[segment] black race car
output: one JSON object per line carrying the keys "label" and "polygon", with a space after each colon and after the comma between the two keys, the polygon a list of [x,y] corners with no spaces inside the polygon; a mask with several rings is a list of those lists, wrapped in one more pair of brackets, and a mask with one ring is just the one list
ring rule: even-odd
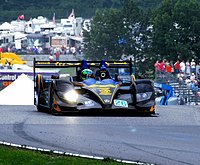
{"label": "black race car", "polygon": [[[155,114],[155,93],[153,83],[151,80],[141,79],[135,80],[134,76],[132,73],[133,70],[132,61],[86,61],[87,60],[79,61],[55,61],[51,62],[47,61],[36,61],[34,58],[34,70],[37,68],[74,68],[76,71],[76,75],[65,74],[61,74],[58,76],[53,76],[49,79],[44,78],[42,75],[38,74],[34,71],[35,93],[35,104],[37,107],[38,111],[43,111],[47,109],[53,114],[61,114],[64,112],[134,112],[144,112],[150,114]],[[84,80],[80,79],[82,70],[87,69],[95,70],[95,74],[85,79]]]}

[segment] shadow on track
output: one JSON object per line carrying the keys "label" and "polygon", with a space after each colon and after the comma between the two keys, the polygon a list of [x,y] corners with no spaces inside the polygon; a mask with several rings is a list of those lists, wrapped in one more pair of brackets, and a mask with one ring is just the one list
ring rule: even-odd
{"label": "shadow on track", "polygon": [[55,116],[68,116],[85,117],[159,117],[159,115],[158,113],[152,114],[148,112],[144,112],[142,111],[140,112],[132,110],[126,110],[124,111],[123,109],[113,110],[107,110],[109,111],[103,110],[95,110],[97,109],[89,110],[77,111],[65,112],[54,114],[53,114],[46,108],[44,108],[43,111],[37,113],[44,113],[49,114]]}
{"label": "shadow on track", "polygon": [[103,111],[105,112],[99,111],[92,111],[76,112],[64,112],[56,114],[51,114],[51,112],[45,111],[41,112],[37,112],[40,113],[44,113],[55,116],[67,116],[84,117],[159,117],[159,114],[157,113],[153,114],[142,112],[132,112],[112,111],[107,112]]}

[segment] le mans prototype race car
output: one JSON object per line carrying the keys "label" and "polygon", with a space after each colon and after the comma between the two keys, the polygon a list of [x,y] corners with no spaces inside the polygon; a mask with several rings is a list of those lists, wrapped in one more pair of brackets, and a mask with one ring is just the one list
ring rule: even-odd
{"label": "le mans prototype race car", "polygon": [[[149,114],[155,114],[155,93],[153,84],[152,80],[142,79],[135,80],[133,73],[132,75],[133,70],[132,61],[107,61],[103,60],[99,61],[88,61],[84,60],[80,61],[55,61],[51,62],[47,61],[36,61],[34,58],[34,69],[39,68],[74,68],[76,71],[76,76],[71,76],[70,74],[66,74],[57,76],[53,76],[49,79],[45,79],[41,74],[37,74],[34,70],[35,97],[34,103],[37,107],[38,111],[43,111],[46,109],[53,114],[61,114],[65,112],[87,112],[85,111],[94,112],[143,112]],[[81,71],[88,68],[91,70],[96,70],[95,74],[87,79],[83,80],[80,79],[80,75]]]}

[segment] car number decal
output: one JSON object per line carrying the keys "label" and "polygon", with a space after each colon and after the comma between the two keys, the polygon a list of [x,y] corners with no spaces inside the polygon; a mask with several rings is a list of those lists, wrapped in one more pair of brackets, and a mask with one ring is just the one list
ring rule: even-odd
{"label": "car number decal", "polygon": [[108,87],[104,88],[98,88],[99,90],[99,95],[111,95],[111,91],[110,88],[106,88]]}
{"label": "car number decal", "polygon": [[120,107],[128,107],[128,105],[127,101],[121,100],[114,100],[114,105]]}

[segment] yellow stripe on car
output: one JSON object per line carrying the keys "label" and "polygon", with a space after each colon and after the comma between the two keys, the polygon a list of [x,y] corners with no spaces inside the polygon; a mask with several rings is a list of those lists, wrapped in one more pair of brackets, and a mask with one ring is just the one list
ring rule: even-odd
{"label": "yellow stripe on car", "polygon": [[93,85],[87,86],[92,88],[97,87],[101,88],[102,87],[103,88],[108,87],[115,88],[116,86],[111,84],[103,85],[95,84],[91,84]]}

